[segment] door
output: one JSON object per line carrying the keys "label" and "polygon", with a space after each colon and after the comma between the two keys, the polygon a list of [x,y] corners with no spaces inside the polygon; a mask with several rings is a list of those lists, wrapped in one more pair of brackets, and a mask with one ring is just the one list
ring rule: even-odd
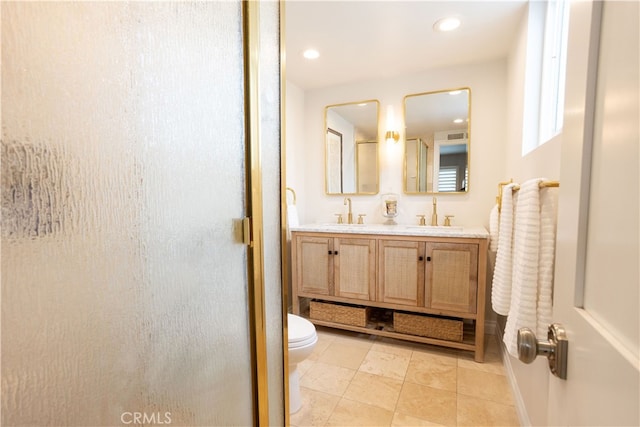
{"label": "door", "polygon": [[335,251],[334,264],[334,282],[335,296],[339,297],[359,299],[367,301],[375,299],[375,285],[376,281],[375,270],[375,250],[376,242],[374,239],[352,238],[341,238],[334,238]]}
{"label": "door", "polygon": [[416,307],[422,305],[424,300],[424,265],[425,243],[416,241],[385,240],[381,239],[378,246],[379,258],[378,291],[377,300],[381,302],[405,305]]}
{"label": "door", "polygon": [[[294,284],[297,288],[299,294],[304,295],[310,294],[323,295],[333,295],[333,271],[334,257],[333,238],[302,235],[295,235],[295,250],[293,254],[295,258],[295,269]],[[295,308],[299,304],[294,304]]]}
{"label": "door", "polygon": [[638,54],[640,50],[638,28],[639,11],[637,2],[574,2],[571,6],[567,76],[565,123],[562,139],[561,183],[559,203],[554,305],[553,319],[566,327],[569,343],[566,381],[550,376],[548,406],[548,425],[639,425],[639,343],[638,202],[639,186],[638,165],[639,71]]}
{"label": "door", "polygon": [[261,216],[253,217],[253,249],[236,240],[234,221],[260,211],[260,201],[249,194],[260,182],[251,182],[246,164],[258,154],[248,152],[245,124],[245,39],[242,2],[2,2],[2,425],[251,425],[264,418],[266,389],[255,386],[267,378],[255,353],[265,358],[256,299],[261,272],[253,268],[253,261],[262,259],[258,233]]}
{"label": "door", "polygon": [[435,309],[465,313],[476,313],[477,290],[478,284],[478,245],[463,243],[427,243],[426,250],[425,307]]}

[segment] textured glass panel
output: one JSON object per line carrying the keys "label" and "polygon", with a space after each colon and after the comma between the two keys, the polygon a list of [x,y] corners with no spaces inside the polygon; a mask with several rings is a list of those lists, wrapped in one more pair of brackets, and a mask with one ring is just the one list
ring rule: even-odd
{"label": "textured glass panel", "polygon": [[12,3],[2,2],[2,425],[119,425],[131,423],[186,425],[250,425],[252,421],[251,372],[248,331],[246,247],[232,241],[232,219],[244,216],[244,159],[241,16],[239,2],[124,2]]}
{"label": "textured glass panel", "polygon": [[280,189],[281,182],[280,157],[280,78],[279,2],[260,2],[259,14],[260,18],[260,59],[259,63],[260,83],[260,117],[262,156],[264,236],[264,256],[265,300],[268,364],[269,394],[269,426],[284,426],[284,386],[283,349],[281,260],[281,222]]}

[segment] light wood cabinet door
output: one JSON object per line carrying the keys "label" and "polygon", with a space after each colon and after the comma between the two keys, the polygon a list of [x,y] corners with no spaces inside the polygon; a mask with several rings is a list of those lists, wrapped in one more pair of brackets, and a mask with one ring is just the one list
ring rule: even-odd
{"label": "light wood cabinet door", "polygon": [[322,295],[333,295],[333,238],[329,237],[315,237],[302,235],[296,237],[295,241],[297,254],[296,263],[297,283],[298,291],[304,293],[310,293]]}
{"label": "light wood cabinet door", "polygon": [[414,306],[424,306],[424,268],[425,242],[410,241],[378,240],[378,289],[377,300],[381,302]]}
{"label": "light wood cabinet door", "polygon": [[335,238],[334,243],[334,286],[335,296],[365,300],[375,300],[375,239],[343,238]]}
{"label": "light wood cabinet door", "polygon": [[467,313],[476,313],[477,290],[478,284],[478,245],[462,243],[426,243],[426,256],[425,307]]}

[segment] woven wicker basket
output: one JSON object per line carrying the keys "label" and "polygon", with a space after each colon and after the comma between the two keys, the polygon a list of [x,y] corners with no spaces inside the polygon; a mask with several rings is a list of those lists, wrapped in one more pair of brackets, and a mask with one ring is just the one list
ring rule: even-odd
{"label": "woven wicker basket", "polygon": [[454,320],[428,316],[394,312],[393,326],[395,331],[397,332],[420,336],[461,342],[463,338],[463,322],[459,320]]}
{"label": "woven wicker basket", "polygon": [[315,301],[310,301],[310,318],[312,319],[332,322],[361,327],[365,327],[367,323],[367,319],[370,308],[321,302]]}

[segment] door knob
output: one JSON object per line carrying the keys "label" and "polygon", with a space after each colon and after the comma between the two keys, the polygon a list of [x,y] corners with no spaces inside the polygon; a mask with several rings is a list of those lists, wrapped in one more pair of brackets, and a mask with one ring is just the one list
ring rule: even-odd
{"label": "door knob", "polygon": [[532,363],[538,355],[542,355],[547,356],[549,363],[549,367],[552,373],[562,379],[566,379],[567,375],[567,364],[568,342],[564,328],[561,324],[554,323],[548,327],[547,341],[537,340],[533,331],[529,328],[519,328],[517,336],[517,341],[518,355],[519,359],[525,363]]}

